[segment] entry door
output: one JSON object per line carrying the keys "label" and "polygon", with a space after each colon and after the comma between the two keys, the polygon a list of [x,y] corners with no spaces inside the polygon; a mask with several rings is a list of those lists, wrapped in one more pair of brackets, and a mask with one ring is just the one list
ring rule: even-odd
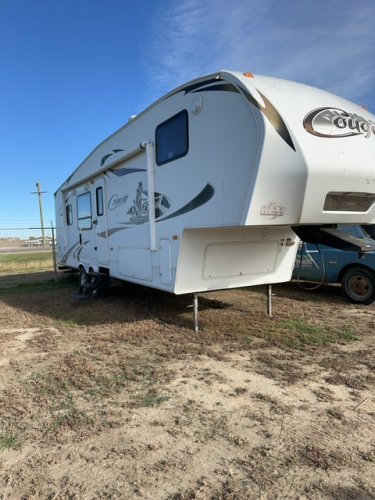
{"label": "entry door", "polygon": [[77,189],[77,220],[80,246],[78,252],[78,260],[94,262],[97,258],[96,251],[95,230],[93,212],[93,207],[92,192],[83,186]]}
{"label": "entry door", "polygon": [[94,218],[96,245],[97,257],[99,264],[108,264],[108,242],[107,225],[106,198],[105,181],[103,177],[94,183],[93,198]]}

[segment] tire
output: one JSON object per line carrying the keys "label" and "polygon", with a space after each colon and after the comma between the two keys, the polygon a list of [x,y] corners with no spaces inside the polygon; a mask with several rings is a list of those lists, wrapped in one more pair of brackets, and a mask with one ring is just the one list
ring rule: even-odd
{"label": "tire", "polygon": [[79,277],[80,293],[83,295],[87,295],[87,289],[85,286],[88,282],[88,275],[84,268],[81,268],[80,270]]}
{"label": "tire", "polygon": [[375,301],[375,275],[371,270],[359,267],[353,267],[346,271],[341,280],[342,290],[345,296],[353,303],[368,305]]}
{"label": "tire", "polygon": [[94,288],[91,292],[91,296],[96,299],[101,298],[105,296],[105,289],[101,287],[96,287],[98,288]]}
{"label": "tire", "polygon": [[96,282],[97,286],[91,291],[91,296],[94,298],[100,298],[105,296],[108,286],[108,279],[101,276],[96,277]]}
{"label": "tire", "polygon": [[83,286],[87,284],[88,282],[88,277],[87,273],[84,268],[82,268],[80,269],[79,278],[79,282],[80,286]]}

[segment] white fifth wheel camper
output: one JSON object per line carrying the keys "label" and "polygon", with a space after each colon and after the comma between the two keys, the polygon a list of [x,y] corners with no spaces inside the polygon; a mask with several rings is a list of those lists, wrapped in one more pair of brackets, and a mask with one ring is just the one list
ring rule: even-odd
{"label": "white fifth wheel camper", "polygon": [[374,249],[362,248],[360,242],[342,240],[334,225],[340,223],[370,223],[375,216],[375,116],[353,103],[316,88],[274,78],[230,71],[223,71],[192,81],[169,93],[132,119],[98,146],[55,192],[58,264],[81,271],[81,289],[97,295],[105,277],[116,278],[179,294],[290,281],[297,248],[298,236],[306,240],[322,241],[361,252]]}

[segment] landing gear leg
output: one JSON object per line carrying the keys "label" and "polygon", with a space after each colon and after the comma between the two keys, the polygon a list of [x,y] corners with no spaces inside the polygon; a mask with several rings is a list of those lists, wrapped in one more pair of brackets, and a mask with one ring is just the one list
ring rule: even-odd
{"label": "landing gear leg", "polygon": [[267,286],[267,315],[271,317],[272,317],[272,286],[273,285],[269,284]]}
{"label": "landing gear leg", "polygon": [[195,332],[197,332],[199,331],[198,322],[198,294],[195,293],[193,297],[193,310],[194,324],[194,328]]}

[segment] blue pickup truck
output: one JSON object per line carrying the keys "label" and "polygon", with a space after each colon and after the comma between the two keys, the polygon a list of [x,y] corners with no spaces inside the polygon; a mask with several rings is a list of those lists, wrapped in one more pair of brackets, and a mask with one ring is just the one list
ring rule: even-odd
{"label": "blue pickup truck", "polygon": [[[299,280],[304,280],[322,283],[341,283],[342,290],[344,294],[351,302],[360,304],[369,305],[375,300],[375,252],[371,252],[360,254],[356,252],[339,250],[325,245],[300,242],[293,272],[293,278]],[[375,243],[370,237],[368,233],[359,225],[339,225],[337,228],[352,236],[366,240],[370,243]]]}

